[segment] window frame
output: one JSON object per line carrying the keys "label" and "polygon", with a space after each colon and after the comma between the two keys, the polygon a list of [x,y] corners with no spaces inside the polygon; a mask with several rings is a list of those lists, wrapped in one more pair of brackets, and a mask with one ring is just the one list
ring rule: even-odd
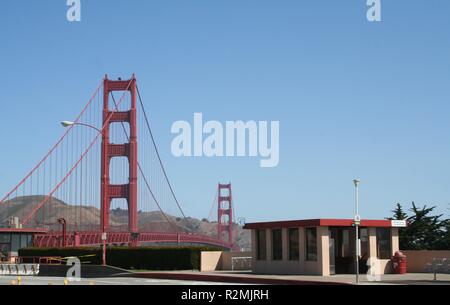
{"label": "window frame", "polygon": [[[288,237],[288,260],[291,261],[299,261],[300,259],[300,242],[299,238],[300,236],[300,232],[299,228],[289,228],[287,229]],[[293,255],[292,243],[291,234],[292,231],[296,231],[296,238],[294,238],[296,246],[295,255]]]}
{"label": "window frame", "polygon": [[[267,248],[266,250],[267,244],[267,234],[265,229],[258,229],[255,231],[256,235],[256,260],[261,261],[267,260]],[[260,233],[264,233],[263,246],[261,249],[261,241],[262,239]]]}
{"label": "window frame", "polygon": [[[277,261],[283,260],[283,232],[281,228],[271,229],[271,239],[272,243],[271,247],[272,253],[272,260]],[[279,243],[277,246],[277,248],[275,248],[275,239],[274,237],[275,233],[279,234]]]}
{"label": "window frame", "polygon": [[[313,262],[317,262],[318,260],[318,246],[317,241],[318,243],[317,232],[317,227],[306,227],[305,230],[305,256],[305,261]],[[308,231],[312,231],[310,230],[314,230],[314,242],[315,244],[314,249],[311,249],[311,247],[309,244],[309,242]],[[315,255],[315,257],[314,258],[310,258],[310,255]],[[315,250],[311,252],[310,250]]]}
{"label": "window frame", "polygon": [[11,233],[0,233],[2,237],[2,238],[7,237],[9,238],[6,239],[0,239],[0,243],[3,244],[11,244]]}
{"label": "window frame", "polygon": [[[377,258],[380,259],[386,260],[387,259],[391,259],[392,255],[392,232],[391,228],[376,228],[376,242]],[[380,236],[382,231],[387,232],[387,236],[388,236],[387,240],[388,244],[388,249],[387,249],[388,252],[387,256],[382,255],[386,250],[380,251]]]}

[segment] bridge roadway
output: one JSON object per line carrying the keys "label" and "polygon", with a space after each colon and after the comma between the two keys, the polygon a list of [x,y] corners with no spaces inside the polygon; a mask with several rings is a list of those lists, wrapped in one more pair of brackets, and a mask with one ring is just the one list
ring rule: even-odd
{"label": "bridge roadway", "polygon": [[[232,245],[226,242],[203,235],[184,233],[169,233],[147,232],[132,233],[128,232],[109,232],[107,235],[107,245],[124,245],[131,244],[156,243],[179,244],[199,244],[211,246],[221,247],[225,249],[232,249]],[[102,244],[102,232],[68,232],[66,235],[66,246],[98,246]],[[62,236],[61,232],[50,232],[46,234],[38,234],[34,236],[33,243],[35,247],[45,248],[62,246]]]}

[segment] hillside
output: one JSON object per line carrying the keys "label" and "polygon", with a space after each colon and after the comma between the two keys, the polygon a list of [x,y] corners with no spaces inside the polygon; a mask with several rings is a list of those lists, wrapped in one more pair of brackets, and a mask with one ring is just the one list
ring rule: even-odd
{"label": "hillside", "polygon": [[[65,218],[68,224],[68,231],[77,230],[81,231],[98,230],[100,223],[100,211],[97,207],[87,206],[80,207],[68,204],[53,197],[45,206],[38,211],[37,216],[32,221],[30,226],[37,227],[44,227],[50,230],[60,230],[60,226],[57,221],[60,217]],[[187,217],[186,219],[170,215],[165,216],[159,211],[139,211],[138,216],[139,229],[142,231],[165,232],[183,231],[215,237],[217,236],[217,222],[211,222],[205,219],[201,220],[195,218]],[[6,201],[0,207],[0,227],[8,227],[8,220],[12,217],[17,217],[22,218],[26,215],[44,199],[44,196],[25,196]],[[110,222],[111,230],[116,231],[126,230],[128,221],[127,210],[119,209],[112,209],[110,213]],[[239,247],[247,250],[251,248],[250,237],[250,232],[235,224],[234,231]],[[166,217],[169,218],[172,224],[167,223]],[[45,216],[45,223],[40,220]]]}

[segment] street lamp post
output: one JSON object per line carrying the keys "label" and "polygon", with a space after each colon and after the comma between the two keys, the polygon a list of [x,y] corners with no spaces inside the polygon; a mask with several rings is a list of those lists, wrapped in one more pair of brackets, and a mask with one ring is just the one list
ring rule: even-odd
{"label": "street lamp post", "polygon": [[67,223],[65,219],[64,218],[60,218],[56,221],[62,225],[62,245],[63,247],[67,247]]}
{"label": "street lamp post", "polygon": [[355,179],[353,180],[355,187],[355,214],[354,218],[355,232],[355,253],[356,261],[355,259],[356,275],[356,283],[359,283],[359,262],[360,250],[359,231],[359,227],[361,219],[360,215],[359,214],[359,197],[358,188],[360,181],[359,179]]}
{"label": "street lamp post", "polygon": [[[102,130],[101,130],[96,127],[92,125],[78,122],[67,121],[63,121],[62,120],[61,125],[65,128],[76,125],[83,126],[96,130],[99,134],[102,134]],[[107,237],[107,233],[103,231],[102,234],[101,238],[102,240],[102,263],[105,267],[106,263],[106,251]]]}
{"label": "street lamp post", "polygon": [[96,127],[92,125],[84,123],[78,122],[67,121],[63,121],[62,120],[61,125],[65,128],[76,125],[88,127],[95,130],[99,133],[102,134],[102,131]]}

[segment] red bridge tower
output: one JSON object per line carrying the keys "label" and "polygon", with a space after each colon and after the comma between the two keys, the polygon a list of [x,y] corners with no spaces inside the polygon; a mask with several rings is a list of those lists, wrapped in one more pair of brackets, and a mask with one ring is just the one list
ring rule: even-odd
{"label": "red bridge tower", "polygon": [[231,184],[220,184],[219,182],[218,189],[218,233],[217,237],[219,240],[223,240],[223,232],[227,232],[229,245],[233,245],[233,220],[232,199],[232,195]]}
{"label": "red bridge tower", "polygon": [[[109,228],[110,212],[110,206],[112,199],[126,199],[128,204],[128,217],[129,231],[133,233],[138,232],[137,209],[137,139],[136,102],[136,80],[133,74],[132,80],[120,80],[116,81],[108,80],[107,75],[104,80],[103,115],[102,147],[101,162],[101,228],[102,232],[108,232]],[[129,162],[129,180],[128,184],[115,185],[110,183],[110,160],[115,157],[127,157]],[[114,91],[129,91],[131,96],[131,108],[127,111],[111,111],[109,108],[109,94]],[[130,130],[129,143],[119,144],[110,144],[110,124],[120,122],[129,123]]]}

